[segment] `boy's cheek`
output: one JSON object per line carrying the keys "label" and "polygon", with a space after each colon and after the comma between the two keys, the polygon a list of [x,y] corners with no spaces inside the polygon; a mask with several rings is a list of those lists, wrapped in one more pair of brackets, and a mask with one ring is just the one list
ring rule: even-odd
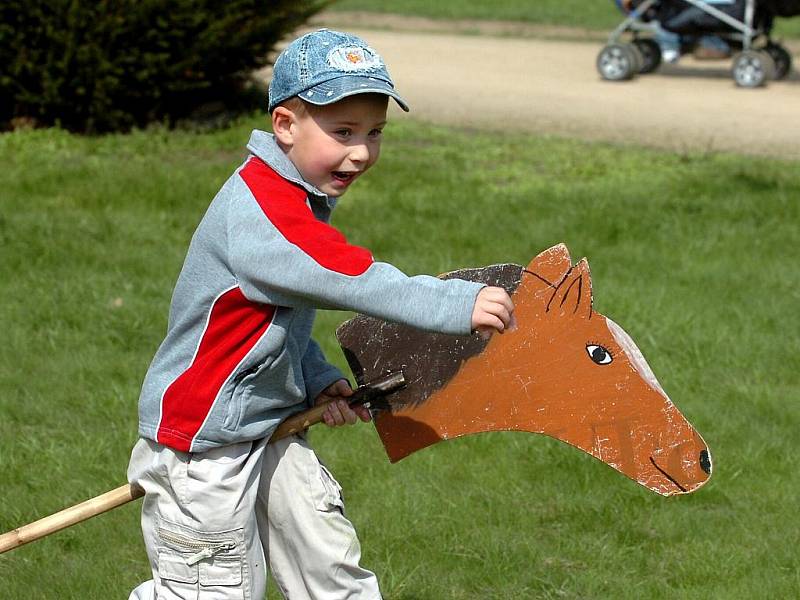
{"label": "boy's cheek", "polygon": [[364,170],[365,172],[368,170],[377,163],[380,155],[379,151],[378,153],[373,154],[375,155],[371,157],[370,161],[367,165]]}

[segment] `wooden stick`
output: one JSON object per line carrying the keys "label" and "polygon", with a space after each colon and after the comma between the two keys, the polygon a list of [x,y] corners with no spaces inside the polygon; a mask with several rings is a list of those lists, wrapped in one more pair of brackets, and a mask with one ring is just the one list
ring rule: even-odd
{"label": "wooden stick", "polygon": [[11,531],[0,536],[0,554],[68,527],[127,503],[144,495],[143,491],[139,488],[134,488],[128,484],[115,489],[49,516]]}
{"label": "wooden stick", "polygon": [[[127,484],[36,521],[0,535],[0,554],[54,533],[130,502],[143,496],[145,492],[140,488]],[[377,381],[359,388],[349,400],[351,406],[369,403],[405,385],[405,379],[402,372],[394,372]],[[270,443],[298,432],[320,422],[328,402],[287,419],[280,425],[270,439]]]}
{"label": "wooden stick", "polygon": [[[402,371],[396,371],[366,385],[359,387],[348,400],[350,406],[365,405],[380,399],[386,395],[405,386],[406,382]],[[331,402],[326,402],[291,417],[282,422],[271,437],[270,442],[273,442],[300,431],[320,422],[327,406]]]}

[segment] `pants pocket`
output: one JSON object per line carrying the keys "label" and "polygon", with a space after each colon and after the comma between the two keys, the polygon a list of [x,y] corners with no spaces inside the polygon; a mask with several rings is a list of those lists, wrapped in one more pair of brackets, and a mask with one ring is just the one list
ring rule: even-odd
{"label": "pants pocket", "polygon": [[329,512],[337,510],[344,515],[344,505],[341,486],[325,466],[320,463],[315,483],[317,484],[314,496],[317,510],[325,512]]}
{"label": "pants pocket", "polygon": [[201,587],[226,586],[241,586],[243,582],[241,558],[227,558],[223,556],[216,556],[211,560],[203,562],[199,564],[199,582]]}
{"label": "pants pocket", "polygon": [[158,554],[158,577],[156,581],[158,599],[205,600],[218,599],[249,600],[249,586],[245,577],[243,529],[221,532],[211,532],[199,531],[160,519],[158,530],[159,543]]}
{"label": "pants pocket", "polygon": [[189,564],[188,559],[188,555],[181,553],[169,548],[160,548],[158,552],[158,567],[159,575],[161,579],[176,583],[195,584],[198,582],[198,569],[196,565]]}

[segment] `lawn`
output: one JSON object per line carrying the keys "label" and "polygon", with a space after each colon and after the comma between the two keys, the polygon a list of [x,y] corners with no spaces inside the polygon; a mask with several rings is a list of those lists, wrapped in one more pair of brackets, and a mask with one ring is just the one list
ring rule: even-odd
{"label": "lawn", "polygon": [[[436,19],[471,19],[530,22],[540,24],[578,27],[610,31],[624,19],[612,0],[497,0],[490,2],[479,0],[442,0],[434,3],[429,0],[336,0],[332,6],[332,10],[347,11],[362,11],[426,17]],[[776,21],[775,34],[780,37],[800,38],[800,18],[788,19],[781,18]]]}
{"label": "lawn", "polygon": [[431,2],[424,0],[338,0],[331,5],[333,10],[356,10],[380,13],[389,13],[427,17],[437,19],[471,19],[519,21],[555,25],[566,25],[593,28],[603,28],[614,27],[623,19],[611,0],[603,1],[569,0],[541,0],[533,2],[526,2],[522,0],[499,0],[490,3],[477,0],[446,0],[439,2]]}
{"label": "lawn", "polygon": [[[639,345],[668,393],[709,444],[717,469],[709,484],[692,495],[665,499],[655,495],[573,448],[540,436],[518,433],[486,434],[440,444],[390,466],[370,425],[311,433],[316,448],[344,485],[349,513],[361,534],[365,565],[377,571],[388,600],[576,598],[791,598],[800,590],[796,497],[800,482],[793,460],[800,421],[800,342],[797,335],[800,164],[722,154],[678,154],[550,138],[448,130],[401,119],[389,124],[382,161],[342,201],[333,220],[351,239],[412,274],[500,262],[523,263],[555,242],[566,242],[575,258],[587,256],[592,267],[595,307],[625,327]],[[85,139],[51,129],[0,135],[0,332],[0,473],[0,532],[123,484],[129,450],[136,438],[136,401],[142,376],[165,330],[169,297],[192,231],[218,187],[242,159],[248,131],[264,121],[254,117],[212,133],[152,131]],[[0,599],[105,600],[122,597],[149,573],[138,528],[138,504],[130,505],[0,557]],[[331,360],[345,366],[331,333],[346,314],[322,312],[315,331]]]}

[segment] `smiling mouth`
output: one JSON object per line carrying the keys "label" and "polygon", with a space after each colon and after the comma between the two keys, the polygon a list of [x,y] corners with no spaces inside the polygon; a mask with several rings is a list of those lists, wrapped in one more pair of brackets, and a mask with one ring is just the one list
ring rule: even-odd
{"label": "smiling mouth", "polygon": [[349,183],[360,173],[356,171],[352,172],[337,171],[333,171],[332,175],[335,180],[342,183]]}

